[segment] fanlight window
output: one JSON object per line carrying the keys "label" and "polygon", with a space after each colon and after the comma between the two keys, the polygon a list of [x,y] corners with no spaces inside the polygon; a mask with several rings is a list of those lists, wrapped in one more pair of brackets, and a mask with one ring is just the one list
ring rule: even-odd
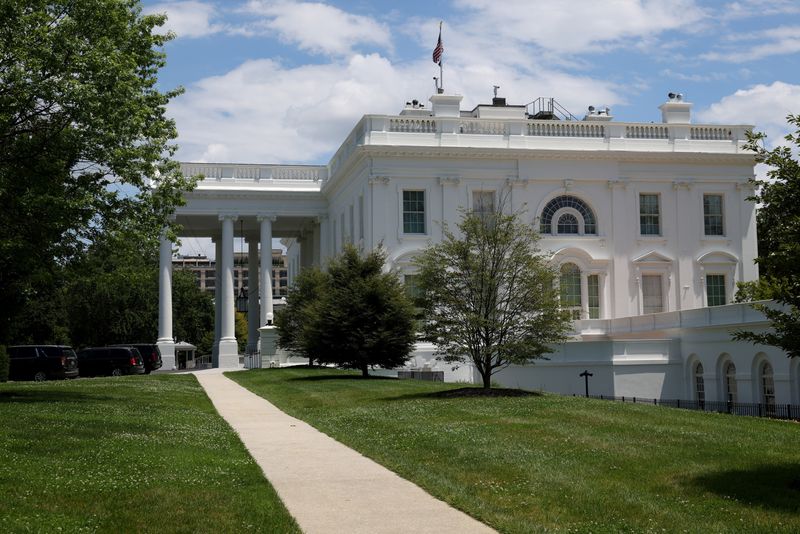
{"label": "fanlight window", "polygon": [[[557,212],[563,208],[570,208],[576,211],[582,219],[583,225],[583,233],[589,235],[597,235],[597,227],[595,215],[591,209],[583,200],[571,195],[562,195],[550,201],[545,207],[542,212],[540,220],[540,232],[543,234],[552,234],[553,217]],[[556,221],[558,233],[573,234],[577,234],[579,231],[560,231],[563,223],[565,230],[571,230],[573,224],[579,227],[580,223],[577,216],[572,214],[568,214],[570,219],[565,219],[568,215],[563,215]]]}
{"label": "fanlight window", "polygon": [[570,213],[567,213],[560,216],[557,227],[558,230],[558,234],[579,234],[579,222],[576,216]]}

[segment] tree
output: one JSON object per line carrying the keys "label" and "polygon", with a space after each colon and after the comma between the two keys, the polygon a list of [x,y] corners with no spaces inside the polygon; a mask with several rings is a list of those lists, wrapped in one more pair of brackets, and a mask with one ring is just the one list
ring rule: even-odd
{"label": "tree", "polygon": [[60,268],[84,253],[97,236],[109,230],[124,227],[131,221],[137,221],[139,247],[155,249],[159,231],[194,181],[184,178],[171,158],[176,148],[170,141],[176,137],[175,123],[166,117],[166,105],[181,89],[161,93],[157,87],[157,72],[165,63],[161,49],[170,36],[155,34],[154,29],[165,21],[162,15],[143,16],[137,0],[7,0],[0,5],[0,224],[0,340],[8,340],[13,319],[43,284],[56,284]]}
{"label": "tree", "polygon": [[404,365],[415,342],[413,323],[414,310],[396,274],[391,272],[383,272],[386,256],[382,250],[373,250],[362,257],[355,247],[347,244],[340,256],[331,259],[326,273],[306,271],[300,275],[297,286],[290,292],[290,309],[282,313],[277,322],[280,346],[297,349],[304,355],[315,359],[324,364],[330,363],[346,368],[361,370],[363,377],[369,377],[369,368],[377,366],[391,368]]}
{"label": "tree", "polygon": [[319,358],[320,342],[311,330],[314,325],[313,318],[318,316],[319,305],[326,290],[330,284],[330,278],[327,273],[313,267],[301,270],[288,292],[286,299],[286,305],[276,313],[275,319],[278,335],[278,346],[294,353],[298,356],[308,358],[309,366],[313,366],[313,361]]}
{"label": "tree", "polygon": [[791,357],[800,356],[800,164],[791,151],[800,148],[800,115],[788,115],[787,120],[795,131],[785,136],[788,146],[780,146],[768,151],[762,144],[766,134],[758,133],[749,135],[747,148],[756,154],[756,161],[769,166],[766,180],[753,180],[757,193],[750,199],[760,204],[758,211],[759,254],[755,261],[759,266],[762,278],[758,281],[740,285],[737,300],[744,301],[753,299],[770,298],[785,306],[781,309],[761,304],[752,305],[773,322],[771,331],[761,333],[739,331],[734,334],[735,339],[780,347]]}
{"label": "tree", "polygon": [[549,265],[537,247],[538,235],[530,225],[524,222],[521,213],[504,214],[502,201],[499,206],[489,212],[465,212],[457,226],[458,236],[445,225],[443,242],[428,247],[416,260],[419,270],[418,282],[424,294],[425,319],[423,325],[425,336],[437,346],[437,357],[447,362],[458,363],[472,362],[481,375],[484,388],[490,388],[491,375],[512,364],[525,364],[553,351],[550,345],[564,341],[570,325],[569,314],[560,309],[554,269]]}

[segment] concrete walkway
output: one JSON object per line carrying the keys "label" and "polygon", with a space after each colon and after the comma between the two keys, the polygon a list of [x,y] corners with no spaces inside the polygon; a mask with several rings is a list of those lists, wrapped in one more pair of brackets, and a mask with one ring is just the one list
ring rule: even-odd
{"label": "concrete walkway", "polygon": [[492,533],[492,529],[426,493],[422,489],[301,421],[286,414],[264,399],[254,394],[217,372],[196,372],[196,376],[220,414],[235,430],[304,532],[309,534],[320,533],[374,534],[387,533]]}

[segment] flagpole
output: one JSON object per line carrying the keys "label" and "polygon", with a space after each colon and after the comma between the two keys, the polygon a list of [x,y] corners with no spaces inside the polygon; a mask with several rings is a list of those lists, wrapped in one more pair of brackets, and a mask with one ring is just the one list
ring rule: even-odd
{"label": "flagpole", "polygon": [[[440,94],[444,94],[443,83],[443,53],[439,63],[440,69],[440,85],[439,89]],[[440,21],[440,28],[439,34],[441,38],[442,22],[442,21]]]}

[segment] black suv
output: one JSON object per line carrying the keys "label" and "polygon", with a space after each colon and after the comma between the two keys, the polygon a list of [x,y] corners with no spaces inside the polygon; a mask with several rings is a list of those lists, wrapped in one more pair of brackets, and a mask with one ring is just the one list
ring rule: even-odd
{"label": "black suv", "polygon": [[161,368],[163,363],[159,347],[155,344],[150,344],[134,343],[132,344],[127,344],[111,345],[114,347],[134,347],[139,351],[144,361],[145,373],[149,374],[153,371]]}
{"label": "black suv", "polygon": [[42,381],[55,378],[76,378],[79,373],[77,356],[70,346],[46,345],[28,345],[26,346],[14,346],[8,347],[9,359],[9,379],[14,380],[29,380]]}
{"label": "black suv", "polygon": [[119,376],[125,374],[145,374],[145,369],[142,357],[137,349],[129,346],[121,347],[102,347],[82,349],[77,354],[81,376],[93,376],[104,375]]}

